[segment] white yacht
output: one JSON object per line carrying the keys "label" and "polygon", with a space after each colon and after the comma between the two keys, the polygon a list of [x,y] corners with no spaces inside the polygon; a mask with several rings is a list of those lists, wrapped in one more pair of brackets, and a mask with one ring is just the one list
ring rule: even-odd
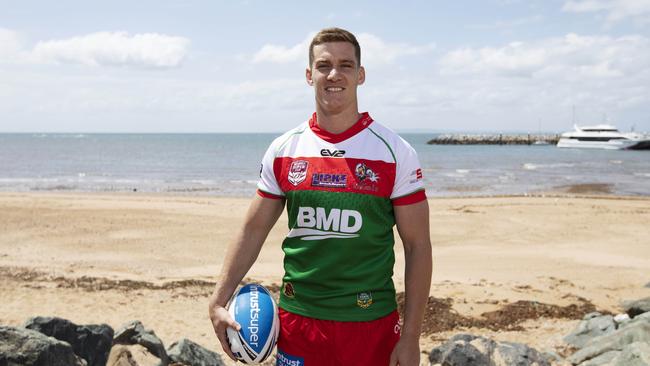
{"label": "white yacht", "polygon": [[622,133],[615,127],[611,125],[602,124],[600,125],[579,127],[574,124],[574,131],[563,133],[557,144],[557,147],[572,148],[589,148],[612,149],[650,149],[650,135],[645,135],[633,132],[627,133]]}

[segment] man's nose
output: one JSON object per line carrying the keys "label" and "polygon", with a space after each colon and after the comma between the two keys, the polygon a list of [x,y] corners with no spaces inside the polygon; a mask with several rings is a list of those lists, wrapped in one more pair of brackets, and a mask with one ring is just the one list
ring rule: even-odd
{"label": "man's nose", "polygon": [[340,75],[340,73],[337,67],[332,67],[327,77],[328,80],[337,80]]}

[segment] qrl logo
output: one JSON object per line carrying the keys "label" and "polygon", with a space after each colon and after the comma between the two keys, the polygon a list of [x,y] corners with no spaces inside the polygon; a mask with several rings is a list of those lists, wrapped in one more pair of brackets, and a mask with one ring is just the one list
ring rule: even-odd
{"label": "qrl logo", "polygon": [[288,237],[299,237],[303,240],[319,240],[331,238],[351,238],[358,237],[363,224],[363,220],[362,216],[358,211],[352,210],[331,209],[328,214],[324,208],[320,207],[313,208],[311,207],[299,207],[296,223],[295,227],[289,232]]}

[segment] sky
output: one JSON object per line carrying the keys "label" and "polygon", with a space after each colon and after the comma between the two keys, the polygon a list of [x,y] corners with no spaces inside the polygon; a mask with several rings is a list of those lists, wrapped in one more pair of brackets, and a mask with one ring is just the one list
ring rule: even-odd
{"label": "sky", "polygon": [[561,132],[571,130],[574,122],[580,125],[611,123],[623,130],[650,131],[650,0],[583,0],[329,1],[317,2],[244,0],[222,1],[121,1],[20,1],[0,0],[0,132],[100,132],[191,133],[214,132],[282,132],[297,126],[314,112],[314,94],[304,79],[309,41],[318,30],[335,25],[355,33],[361,45],[367,82],[359,88],[359,107],[387,126],[401,132]]}

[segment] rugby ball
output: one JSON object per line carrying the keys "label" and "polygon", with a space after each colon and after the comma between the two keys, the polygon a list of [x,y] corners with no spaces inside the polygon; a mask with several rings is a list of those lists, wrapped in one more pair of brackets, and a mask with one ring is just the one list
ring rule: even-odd
{"label": "rugby ball", "polygon": [[270,356],[276,344],[280,329],[277,306],[269,291],[264,286],[257,284],[247,284],[239,289],[233,296],[228,307],[228,312],[235,321],[241,325],[241,329],[237,331],[229,327],[227,329],[227,337],[231,350],[237,359],[247,364],[253,364],[260,363]]}

